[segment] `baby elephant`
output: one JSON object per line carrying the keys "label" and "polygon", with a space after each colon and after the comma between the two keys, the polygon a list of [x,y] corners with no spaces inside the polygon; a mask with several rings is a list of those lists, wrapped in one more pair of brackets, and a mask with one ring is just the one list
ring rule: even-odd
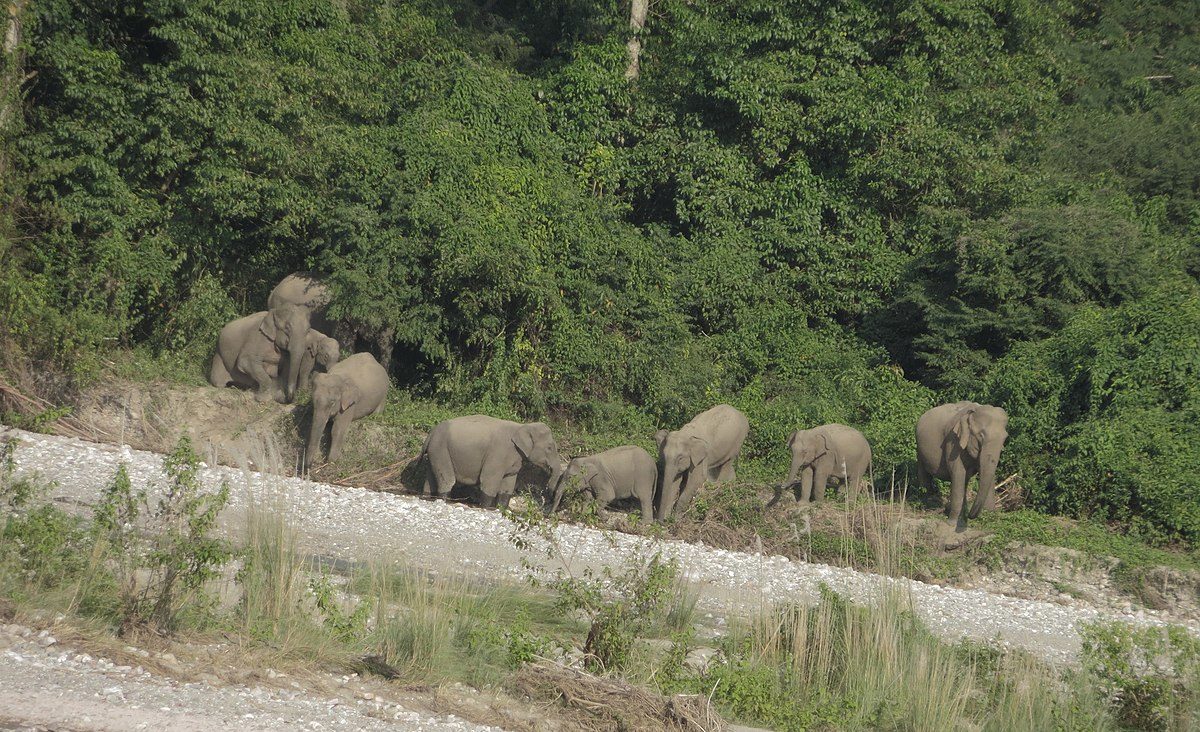
{"label": "baby elephant", "polygon": [[857,498],[860,480],[870,467],[872,456],[870,445],[860,431],[841,424],[827,424],[812,429],[793,432],[789,438],[788,445],[792,452],[792,462],[787,481],[776,488],[776,493],[769,505],[776,503],[785,489],[792,488],[798,502],[819,501],[824,500],[825,488],[831,478],[845,483],[848,500],[853,501]]}
{"label": "baby elephant", "polygon": [[309,468],[319,451],[320,441],[330,420],[333,420],[329,453],[329,461],[337,460],[340,455],[347,431],[352,421],[380,412],[384,406],[389,384],[388,374],[370,353],[357,353],[334,365],[328,373],[317,373],[313,375],[312,419],[304,462],[305,469]]}
{"label": "baby elephant", "polygon": [[328,372],[338,361],[340,357],[340,346],[336,340],[314,329],[306,333],[305,344],[305,349],[300,362],[300,371],[297,381],[299,389],[307,389],[311,387],[314,371],[318,366],[321,371]]}
{"label": "baby elephant", "polygon": [[557,482],[551,512],[557,511],[564,491],[573,479],[579,478],[581,490],[591,495],[603,509],[616,500],[635,497],[640,501],[642,517],[647,520],[654,520],[654,499],[657,470],[657,463],[645,449],[635,446],[622,446],[591,456],[575,458],[568,465]]}

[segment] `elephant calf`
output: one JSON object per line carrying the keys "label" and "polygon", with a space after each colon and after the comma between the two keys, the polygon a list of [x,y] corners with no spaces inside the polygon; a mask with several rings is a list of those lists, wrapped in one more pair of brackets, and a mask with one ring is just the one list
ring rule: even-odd
{"label": "elephant calf", "polygon": [[486,508],[506,506],[514,491],[518,474],[524,465],[533,465],[549,474],[548,486],[556,485],[561,466],[558,449],[549,427],[542,422],[523,424],[483,415],[471,415],[446,420],[435,426],[427,437],[420,456],[427,461],[424,495],[446,498],[456,484],[478,487],[480,505]]}
{"label": "elephant calf", "polygon": [[306,389],[311,387],[313,374],[316,367],[320,367],[322,371],[327,372],[340,360],[340,346],[336,340],[314,329],[310,329],[305,340],[305,349],[300,362],[300,370],[297,381],[298,389]]}
{"label": "elephant calf", "polygon": [[734,462],[749,431],[749,421],[742,412],[727,404],[720,404],[698,415],[689,423],[677,431],[660,430],[655,436],[660,450],[661,492],[656,518],[660,521],[670,517],[674,511],[686,509],[705,480],[724,482],[734,480]]}
{"label": "elephant calf", "polygon": [[1002,408],[967,401],[933,407],[922,415],[917,424],[916,430],[918,483],[933,492],[935,479],[949,480],[951,484],[950,499],[946,509],[947,520],[961,531],[965,528],[967,515],[966,488],[972,476],[978,475],[979,483],[975,501],[969,512],[970,518],[976,518],[984,508],[994,508],[994,491],[1000,454],[1007,437],[1008,415]]}
{"label": "elephant calf", "polygon": [[870,469],[872,454],[870,445],[861,432],[848,426],[834,423],[792,432],[787,443],[793,455],[787,482],[778,487],[770,505],[776,503],[787,489],[793,489],[797,502],[818,502],[824,499],[826,487],[831,479],[845,484],[848,501],[856,500],[862,476]]}
{"label": "elephant calf", "polygon": [[304,462],[305,469],[309,468],[319,451],[320,441],[331,419],[332,423],[329,457],[330,461],[337,460],[341,453],[347,431],[352,421],[380,412],[384,406],[389,384],[388,374],[371,354],[357,353],[339,362],[326,373],[318,373],[313,375],[312,419]]}
{"label": "elephant calf", "polygon": [[642,518],[650,521],[654,519],[653,506],[657,473],[656,462],[645,449],[635,446],[622,446],[591,456],[575,458],[569,463],[557,482],[551,512],[557,511],[565,488],[574,479],[578,478],[582,490],[588,493],[604,508],[616,500],[635,497],[640,501]]}

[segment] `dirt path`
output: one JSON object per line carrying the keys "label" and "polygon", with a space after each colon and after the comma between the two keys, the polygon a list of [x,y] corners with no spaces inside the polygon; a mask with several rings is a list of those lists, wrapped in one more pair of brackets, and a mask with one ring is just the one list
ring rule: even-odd
{"label": "dirt path", "polygon": [[[431,569],[460,571],[493,578],[522,578],[521,555],[510,543],[511,523],[497,512],[221,467],[205,468],[202,479],[213,487],[226,480],[232,488],[232,500],[222,519],[224,531],[232,537],[242,533],[249,505],[285,512],[307,552],[346,561],[393,560]],[[783,557],[729,551],[669,540],[661,545],[665,554],[676,558],[689,579],[702,587],[701,602],[706,611],[721,616],[780,601],[814,601],[822,584],[854,600],[869,601],[878,596],[884,584],[910,592],[915,609],[934,631],[949,639],[967,638],[1023,648],[1053,662],[1070,662],[1079,650],[1078,623],[1106,617],[1138,623],[1158,623],[1151,613],[1107,614],[1088,607],[1073,607],[868,574],[849,569],[791,561]],[[161,455],[17,430],[0,431],[22,440],[15,456],[19,473],[37,473],[56,483],[54,498],[82,509],[92,505],[121,462],[126,464],[134,485],[152,490],[162,482]],[[559,537],[574,569],[619,564],[622,558],[649,545],[642,537],[566,525],[559,528]]]}

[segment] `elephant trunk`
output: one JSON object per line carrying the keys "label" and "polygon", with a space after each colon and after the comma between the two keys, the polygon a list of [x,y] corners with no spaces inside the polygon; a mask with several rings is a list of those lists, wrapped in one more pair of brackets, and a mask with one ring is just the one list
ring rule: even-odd
{"label": "elephant trunk", "polygon": [[557,511],[562,494],[565,487],[564,473],[560,465],[555,462],[550,465],[549,470],[549,476],[546,485],[553,488],[554,492],[554,499],[551,513]]}
{"label": "elephant trunk", "polygon": [[556,480],[548,481],[548,485],[553,485],[553,501],[547,513],[550,514],[557,512],[564,492],[567,480],[565,474],[560,474]]}
{"label": "elephant trunk", "polygon": [[680,471],[671,471],[664,468],[661,485],[662,489],[656,519],[662,522],[669,517],[680,494],[681,489],[682,475]]}
{"label": "elephant trunk", "polygon": [[305,351],[303,344],[303,336],[297,344],[294,340],[289,346],[288,351],[288,375],[285,390],[285,400],[288,404],[294,401],[297,390],[298,383]]}
{"label": "elephant trunk", "polygon": [[988,503],[994,491],[996,483],[996,475],[999,458],[999,452],[991,453],[986,451],[981,454],[978,481],[978,488],[975,499],[969,513],[969,518],[977,518]]}
{"label": "elephant trunk", "polygon": [[330,416],[314,406],[313,415],[309,433],[304,461],[304,467],[307,471],[311,466],[319,450],[321,438]]}

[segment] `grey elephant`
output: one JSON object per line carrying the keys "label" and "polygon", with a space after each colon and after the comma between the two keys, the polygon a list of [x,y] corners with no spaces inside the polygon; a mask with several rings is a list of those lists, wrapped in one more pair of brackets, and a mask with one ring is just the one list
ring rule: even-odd
{"label": "grey elephant", "polygon": [[576,458],[570,461],[560,476],[555,487],[553,502],[550,512],[557,511],[565,488],[574,480],[578,480],[580,488],[594,498],[602,509],[616,500],[636,497],[641,505],[641,516],[647,520],[654,520],[654,499],[657,475],[657,466],[653,457],[643,448],[636,446],[621,446],[590,456]]}
{"label": "grey elephant", "polygon": [[358,352],[337,363],[326,373],[313,374],[312,417],[303,467],[308,470],[319,453],[320,442],[331,420],[332,424],[328,459],[333,462],[340,457],[348,429],[353,421],[383,411],[389,386],[388,374],[372,355]]}
{"label": "grey elephant", "polygon": [[[234,385],[254,388],[258,399],[264,401],[272,399],[289,402],[293,399],[296,391],[296,382],[305,350],[303,346],[309,329],[308,314],[303,310],[287,304],[274,309],[256,313],[233,321],[225,325],[220,332],[216,350],[210,366],[210,383],[218,388]],[[287,378],[277,383],[282,364],[286,357]]]}
{"label": "grey elephant", "polygon": [[735,479],[734,462],[749,431],[749,421],[742,412],[727,404],[720,404],[698,415],[677,431],[660,430],[655,436],[659,448],[660,494],[656,517],[660,521],[667,519],[675,512],[685,510],[705,480],[724,482]]}
{"label": "grey elephant", "polygon": [[555,486],[562,469],[557,447],[549,426],[539,422],[523,424],[482,415],[470,415],[443,421],[430,430],[420,456],[427,461],[424,495],[446,498],[455,485],[476,486],[480,505],[486,508],[506,506],[515,489],[518,474],[524,466],[531,465],[548,473],[547,486]]}
{"label": "grey elephant", "polygon": [[861,432],[845,425],[835,423],[792,432],[787,443],[792,455],[791,467],[786,482],[778,487],[770,505],[776,503],[787,489],[793,489],[797,502],[822,501],[829,481],[833,479],[846,485],[847,499],[852,502],[857,498],[860,481],[870,468],[872,457],[870,444]]}
{"label": "grey elephant", "polygon": [[947,519],[961,531],[967,525],[966,489],[971,477],[978,475],[979,483],[975,500],[969,511],[969,518],[976,518],[984,508],[994,508],[994,494],[997,468],[1003,446],[1007,438],[1008,415],[1002,408],[967,401],[937,406],[924,413],[918,421],[916,429],[918,483],[931,491],[935,488],[935,479],[949,480],[951,484],[950,498],[946,510]]}
{"label": "grey elephant", "polygon": [[323,372],[328,372],[340,360],[340,346],[336,340],[314,329],[310,329],[305,340],[305,347],[300,364],[300,371],[297,381],[298,389],[311,389],[314,370],[319,367]]}
{"label": "grey elephant", "polygon": [[334,323],[329,318],[326,311],[331,299],[331,293],[325,282],[325,276],[312,272],[289,273],[269,294],[267,303],[268,309],[289,305],[303,309],[308,315],[311,327],[327,335],[334,336]]}

